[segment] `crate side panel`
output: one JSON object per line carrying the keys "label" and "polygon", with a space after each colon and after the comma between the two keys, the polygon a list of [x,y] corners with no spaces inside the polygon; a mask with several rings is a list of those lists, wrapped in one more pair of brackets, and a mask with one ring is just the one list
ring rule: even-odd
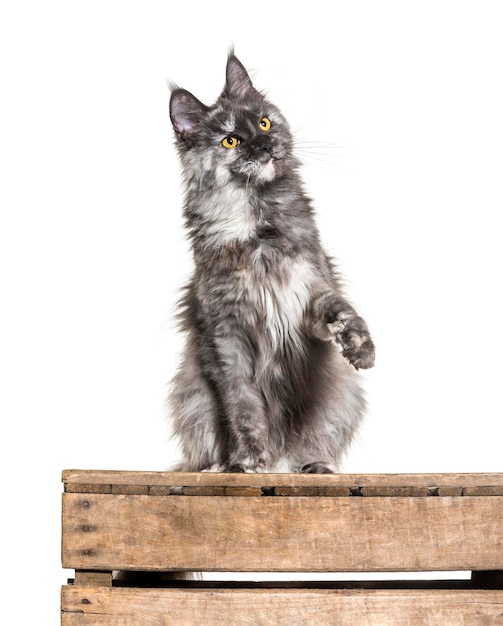
{"label": "crate side panel", "polygon": [[105,570],[298,571],[407,571],[438,570],[484,570],[503,569],[503,497],[381,498],[279,497],[192,497],[176,496],[156,497],[136,495],[76,494],[63,494],[63,566],[67,568]]}
{"label": "crate side panel", "polygon": [[66,626],[77,626],[93,624],[116,626],[163,626],[167,624],[221,626],[224,616],[226,625],[259,624],[263,626],[306,626],[335,623],[339,626],[374,626],[381,623],[390,626],[424,626],[426,614],[430,624],[461,624],[478,626],[503,624],[503,591],[375,590],[340,590],[270,589],[258,590],[144,589],[77,589],[70,586],[62,589],[62,623]]}

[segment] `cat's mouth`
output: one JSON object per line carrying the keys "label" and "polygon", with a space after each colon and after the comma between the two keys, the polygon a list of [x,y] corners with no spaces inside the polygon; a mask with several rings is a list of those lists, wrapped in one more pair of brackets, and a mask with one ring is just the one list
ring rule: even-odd
{"label": "cat's mouth", "polygon": [[273,181],[277,178],[280,172],[280,157],[270,154],[267,159],[263,159],[256,161],[254,167],[256,180],[260,183]]}
{"label": "cat's mouth", "polygon": [[243,176],[248,184],[251,182],[261,183],[270,182],[277,178],[278,170],[278,163],[279,158],[268,154],[267,158],[251,159],[247,161],[239,167],[239,174]]}
{"label": "cat's mouth", "polygon": [[277,173],[276,171],[275,158],[271,156],[267,162],[262,163],[261,172],[261,177],[264,181],[269,182],[275,179]]}

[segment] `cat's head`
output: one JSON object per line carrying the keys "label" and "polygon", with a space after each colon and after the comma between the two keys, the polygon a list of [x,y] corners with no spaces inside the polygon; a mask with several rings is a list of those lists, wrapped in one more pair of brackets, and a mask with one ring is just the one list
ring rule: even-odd
{"label": "cat's head", "polygon": [[206,106],[188,91],[177,87],[173,89],[170,102],[170,114],[185,172],[192,178],[213,178],[223,184],[231,181],[245,185],[253,184],[260,185],[269,183],[282,177],[295,166],[292,154],[292,139],[288,124],[278,109],[268,101],[253,85],[248,73],[238,59],[231,53],[228,59],[226,71],[226,83],[222,93],[214,105]]}

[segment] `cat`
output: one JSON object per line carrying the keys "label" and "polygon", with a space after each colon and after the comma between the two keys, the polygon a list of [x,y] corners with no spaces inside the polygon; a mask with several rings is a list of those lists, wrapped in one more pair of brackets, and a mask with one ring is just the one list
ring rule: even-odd
{"label": "cat", "polygon": [[303,189],[291,131],[282,113],[255,88],[246,69],[231,50],[227,60],[225,88],[213,106],[207,106],[186,90],[171,84],[170,113],[185,186],[184,221],[193,250],[194,272],[181,300],[179,318],[187,341],[181,365],[173,380],[169,398],[174,434],[180,442],[184,459],[175,469],[189,471],[333,473],[340,470],[341,459],[363,417],[366,405],[356,370],[374,365],[374,345],[365,322],[343,296],[336,268],[321,246],[311,203]]}

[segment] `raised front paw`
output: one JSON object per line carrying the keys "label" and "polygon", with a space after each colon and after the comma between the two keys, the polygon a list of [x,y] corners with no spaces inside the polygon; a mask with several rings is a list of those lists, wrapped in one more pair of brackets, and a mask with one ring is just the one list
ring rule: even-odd
{"label": "raised front paw", "polygon": [[339,314],[334,322],[329,323],[328,325],[336,342],[340,344],[343,356],[357,369],[366,369],[374,366],[375,356],[375,348],[369,332],[363,319],[358,316],[346,316],[343,314]]}
{"label": "raised front paw", "polygon": [[328,291],[313,301],[311,310],[312,332],[317,338],[327,341],[334,341],[341,346],[343,356],[357,369],[365,369],[374,366],[375,348],[364,320],[360,317],[350,305],[333,292]]}

